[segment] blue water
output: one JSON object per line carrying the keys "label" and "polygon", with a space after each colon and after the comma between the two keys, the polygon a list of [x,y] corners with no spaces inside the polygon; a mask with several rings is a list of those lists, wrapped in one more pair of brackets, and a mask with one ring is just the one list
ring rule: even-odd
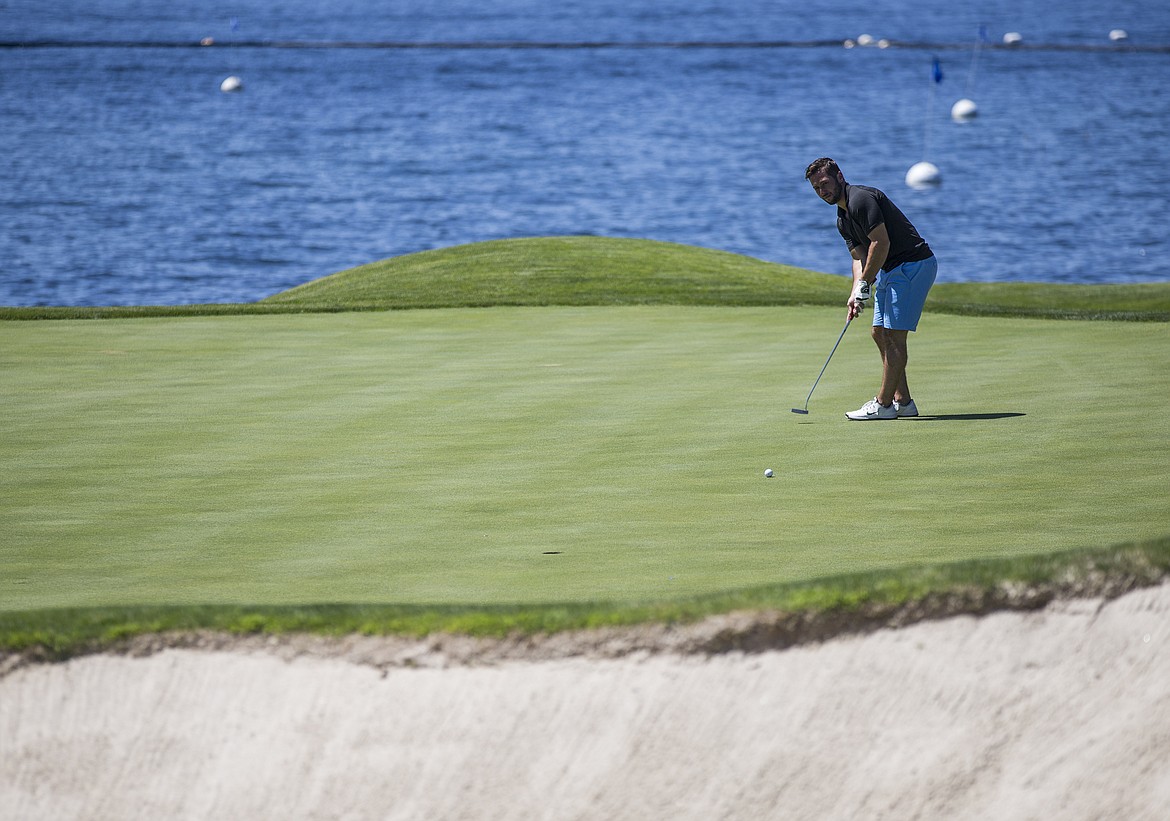
{"label": "blue water", "polygon": [[[1164,52],[982,49],[972,71],[975,36],[982,23],[995,43],[1009,30],[1022,32],[1025,42],[1107,47],[1109,29],[1126,28],[1134,45],[1170,44],[1170,14],[1150,3],[1074,0],[1059,7],[1033,0],[963,4],[745,0],[731,5],[702,0],[552,4],[535,0],[367,2],[136,0],[0,2],[0,41],[113,41],[192,43],[210,35],[221,45],[211,48],[117,47],[0,48],[0,305],[103,305],[250,301],[351,266],[415,251],[496,238],[565,234],[643,237],[706,246],[840,274],[850,269],[832,215],[803,180],[804,165],[822,154],[836,157],[850,180],[884,188],[907,213],[940,256],[940,280],[1165,281],[1170,242],[1159,201],[1170,186],[1170,55]],[[275,41],[526,42],[838,41],[861,34],[940,44],[934,49],[888,48],[390,49],[221,47]],[[941,167],[944,184],[926,192],[905,187],[904,172],[924,156]],[[982,115],[969,124],[951,122],[949,107],[963,95],[977,100]],[[218,84],[231,73],[244,78],[244,92],[224,95]],[[945,77],[937,86],[930,79],[931,56],[940,57]]]}

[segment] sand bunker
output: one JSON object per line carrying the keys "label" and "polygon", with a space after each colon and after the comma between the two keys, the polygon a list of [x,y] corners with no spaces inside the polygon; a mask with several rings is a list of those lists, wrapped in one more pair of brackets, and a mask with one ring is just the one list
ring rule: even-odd
{"label": "sand bunker", "polygon": [[0,679],[0,816],[24,819],[295,818],[478,819],[813,819],[837,818],[1162,819],[1170,806],[1170,584],[1108,601],[1065,601],[1037,612],[954,618],[778,651],[705,655],[640,652],[617,660],[577,657],[467,664],[394,653],[372,667],[368,649],[298,652],[246,642],[229,650],[168,649],[145,656],[92,656],[62,664],[25,666]]}

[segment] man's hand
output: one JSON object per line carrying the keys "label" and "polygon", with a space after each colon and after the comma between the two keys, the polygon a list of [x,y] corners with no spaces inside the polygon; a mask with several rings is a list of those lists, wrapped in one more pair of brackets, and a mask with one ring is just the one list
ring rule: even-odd
{"label": "man's hand", "polygon": [[863,312],[865,307],[865,303],[869,300],[871,295],[869,283],[863,279],[856,279],[854,285],[852,292],[847,304],[848,306],[848,319],[851,321]]}

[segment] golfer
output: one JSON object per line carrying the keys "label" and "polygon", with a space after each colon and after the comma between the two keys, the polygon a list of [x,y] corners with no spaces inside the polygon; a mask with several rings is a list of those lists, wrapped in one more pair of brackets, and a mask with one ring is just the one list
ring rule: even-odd
{"label": "golfer", "polygon": [[857,421],[882,420],[918,416],[918,411],[910,392],[906,376],[908,332],[916,330],[928,293],[936,278],[937,262],[930,248],[910,222],[882,191],[871,187],[847,184],[835,160],[820,157],[809,165],[805,176],[822,200],[837,207],[837,227],[852,257],[853,286],[847,304],[849,321],[861,314],[872,291],[874,296],[874,313],[872,335],[882,357],[882,380],[878,394],[858,410],[845,413],[848,419]]}

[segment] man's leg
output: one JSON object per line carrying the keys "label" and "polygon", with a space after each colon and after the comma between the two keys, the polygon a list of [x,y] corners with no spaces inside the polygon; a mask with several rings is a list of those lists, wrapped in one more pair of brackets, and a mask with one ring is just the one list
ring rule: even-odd
{"label": "man's leg", "polygon": [[924,260],[905,263],[887,273],[884,284],[886,288],[875,291],[873,337],[881,353],[883,364],[883,377],[881,390],[877,398],[883,405],[895,401],[906,406],[912,399],[906,375],[908,356],[907,346],[908,332],[916,329],[928,294],[937,274],[937,260],[932,256]]}
{"label": "man's leg", "polygon": [[882,384],[877,400],[886,407],[896,400],[902,403],[908,402],[911,396],[906,375],[906,368],[908,360],[907,341],[909,331],[892,329],[876,326],[872,330],[872,334],[881,354],[883,366]]}

